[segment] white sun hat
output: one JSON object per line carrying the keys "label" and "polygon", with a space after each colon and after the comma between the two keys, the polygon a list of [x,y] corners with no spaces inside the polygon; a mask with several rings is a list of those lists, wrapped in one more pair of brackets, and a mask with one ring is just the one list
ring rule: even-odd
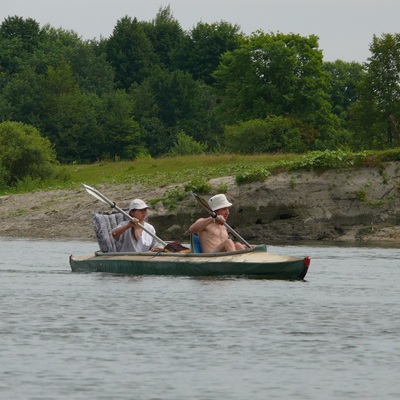
{"label": "white sun hat", "polygon": [[134,210],[140,210],[145,209],[150,207],[142,200],[140,199],[135,199],[133,200],[132,200],[129,206],[129,211]]}
{"label": "white sun hat", "polygon": [[229,202],[224,194],[217,194],[209,199],[208,202],[209,205],[212,211],[214,211],[224,208],[232,206],[232,203]]}

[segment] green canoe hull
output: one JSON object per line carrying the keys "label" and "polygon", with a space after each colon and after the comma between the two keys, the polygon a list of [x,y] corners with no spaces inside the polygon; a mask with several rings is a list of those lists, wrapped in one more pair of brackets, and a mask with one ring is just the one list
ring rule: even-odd
{"label": "green canoe hull", "polygon": [[307,273],[310,262],[309,256],[304,258],[288,256],[283,256],[268,252],[265,245],[260,245],[253,248],[235,252],[206,254],[184,253],[104,253],[98,252],[91,256],[70,256],[70,264],[72,272],[98,272],[118,274],[137,275],[201,276],[241,276],[293,280],[304,279]]}

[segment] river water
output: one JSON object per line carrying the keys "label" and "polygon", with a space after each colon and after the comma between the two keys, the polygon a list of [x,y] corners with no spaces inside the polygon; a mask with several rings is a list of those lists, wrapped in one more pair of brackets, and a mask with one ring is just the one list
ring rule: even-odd
{"label": "river water", "polygon": [[0,398],[17,400],[76,399],[208,399],[308,399],[398,399],[400,395],[400,249],[387,247],[269,246],[269,250],[277,253],[312,257],[311,266],[305,282],[272,281],[236,278],[142,277],[117,276],[98,273],[71,273],[68,261],[69,254],[90,254],[98,248],[94,242],[25,240],[0,239]]}

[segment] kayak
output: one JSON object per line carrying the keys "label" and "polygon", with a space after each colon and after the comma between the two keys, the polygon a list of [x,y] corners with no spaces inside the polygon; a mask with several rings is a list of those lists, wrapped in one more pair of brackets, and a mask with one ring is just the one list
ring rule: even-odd
{"label": "kayak", "polygon": [[97,190],[85,184],[86,192],[109,205],[119,212],[92,212],[92,220],[100,250],[91,255],[81,256],[71,255],[69,260],[72,272],[95,272],[134,275],[199,276],[238,276],[294,280],[303,280],[307,273],[310,263],[310,257],[284,256],[268,252],[265,244],[251,246],[235,231],[226,224],[228,231],[238,238],[247,248],[237,251],[214,253],[203,253],[201,248],[200,241],[197,235],[191,235],[190,244],[185,246],[176,242],[166,243],[156,236],[152,235],[162,246],[149,252],[135,253],[128,253],[120,252],[121,242],[114,239],[110,233],[119,223],[132,217],[125,211]]}
{"label": "kayak", "polygon": [[97,251],[93,255],[79,256],[71,255],[69,261],[72,272],[95,272],[134,275],[158,275],[181,276],[237,276],[274,279],[303,280],[307,274],[310,263],[310,257],[300,257],[279,255],[267,251],[266,245],[258,245],[243,250],[220,253],[201,253],[187,252],[183,253],[157,252],[135,253],[107,252]]}

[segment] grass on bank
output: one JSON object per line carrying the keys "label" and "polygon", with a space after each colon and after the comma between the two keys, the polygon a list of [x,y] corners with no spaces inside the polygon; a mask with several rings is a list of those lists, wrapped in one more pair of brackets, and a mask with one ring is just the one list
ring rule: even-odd
{"label": "grass on bank", "polygon": [[209,179],[227,176],[234,176],[237,184],[247,183],[257,181],[263,181],[273,174],[281,171],[302,170],[310,170],[320,172],[330,169],[338,169],[360,167],[380,167],[383,171],[385,162],[394,161],[400,161],[400,148],[380,151],[366,151],[355,153],[344,150],[335,150],[316,151],[301,155],[297,154],[273,154],[251,155],[224,154],[180,156],[154,159],[150,158],[142,158],[137,160],[115,162],[107,161],[84,165],[71,164],[62,166],[60,171],[55,179],[40,182],[27,180],[10,189],[0,191],[0,195],[15,193],[21,193],[59,189],[77,189],[84,183],[95,186],[101,184],[137,184],[152,188],[184,183],[193,189],[203,188],[206,193],[206,183]]}
{"label": "grass on bank", "polygon": [[139,184],[150,188],[189,182],[193,180],[206,180],[223,176],[234,176],[250,169],[261,168],[277,162],[289,162],[299,157],[299,155],[289,154],[257,155],[235,155],[231,154],[211,155],[204,154],[161,158],[154,159],[150,158],[143,158],[132,161],[103,161],[92,164],[71,164],[62,166],[62,172],[58,174],[58,178],[41,182],[24,181],[19,183],[16,187],[0,192],[0,194],[25,193],[39,190],[43,191],[57,189],[76,189],[83,183],[95,186],[101,184]]}

